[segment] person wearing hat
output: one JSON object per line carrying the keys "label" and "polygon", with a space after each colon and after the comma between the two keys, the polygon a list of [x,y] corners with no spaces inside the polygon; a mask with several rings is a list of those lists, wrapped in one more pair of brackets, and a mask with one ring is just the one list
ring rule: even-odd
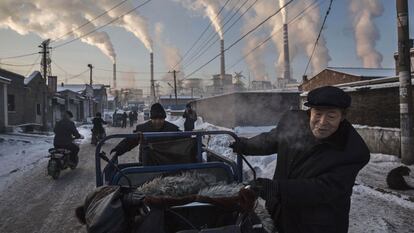
{"label": "person wearing hat", "polygon": [[250,155],[267,155],[277,153],[276,169],[272,179],[259,178],[251,183],[252,188],[256,191],[257,195],[266,201],[266,207],[271,215],[279,233],[308,233],[313,232],[334,233],[344,233],[348,231],[350,204],[353,186],[358,172],[368,163],[370,156],[369,149],[361,137],[353,127],[346,119],[346,112],[351,103],[350,96],[337,87],[326,86],[312,90],[308,93],[306,105],[311,109],[307,111],[295,110],[289,111],[282,116],[276,128],[267,133],[263,133],[250,139],[242,138],[230,145],[235,152]]}
{"label": "person wearing hat", "polygon": [[54,147],[58,149],[67,149],[71,151],[72,152],[70,156],[70,162],[75,163],[76,163],[75,160],[77,160],[78,153],[79,151],[79,147],[74,143],[73,142],[74,139],[82,138],[82,135],[80,135],[73,121],[70,119],[74,117],[71,111],[65,111],[61,120],[57,122],[54,128],[55,137],[54,138]]}
{"label": "person wearing hat", "polygon": [[[166,116],[166,113],[162,105],[158,103],[156,103],[151,106],[150,113],[150,120],[142,124],[137,125],[135,130],[133,131],[134,133],[145,132],[173,132],[180,131],[179,127],[165,120]],[[115,153],[119,156],[133,149],[139,144],[139,140],[129,139],[124,139],[114,148],[112,149],[110,153]],[[144,149],[145,151],[145,146],[140,146],[139,155],[139,159],[142,163],[142,157]],[[151,141],[155,141],[154,139]]]}

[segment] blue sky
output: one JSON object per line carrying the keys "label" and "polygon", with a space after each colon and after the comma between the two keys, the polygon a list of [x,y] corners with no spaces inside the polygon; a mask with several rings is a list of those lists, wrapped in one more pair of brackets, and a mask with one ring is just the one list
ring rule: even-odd
{"label": "blue sky", "polygon": [[[177,47],[183,55],[209,23],[208,19],[199,14],[195,14],[184,8],[179,4],[170,0],[153,0],[139,11],[148,21],[151,34],[154,35],[154,25],[160,21],[164,26],[163,40],[168,41],[168,44]],[[349,16],[348,0],[335,0],[327,22],[326,29],[323,33],[327,41],[327,46],[332,59],[328,66],[355,67],[362,67],[362,61],[356,56],[354,39],[351,20]],[[54,65],[52,67],[53,74],[59,76],[59,81],[63,81],[65,77],[70,77],[85,70],[88,63],[92,63],[96,68],[94,72],[96,83],[109,84],[113,73],[99,69],[112,69],[112,62],[99,49],[78,41],[52,51],[52,60],[70,74],[66,74]],[[149,54],[141,42],[130,33],[121,28],[109,26],[102,29],[108,33],[113,43],[117,56],[117,64],[118,70],[127,71],[142,72],[128,79],[135,79],[134,86],[146,89],[149,85]],[[382,0],[384,7],[383,15],[375,19],[376,24],[380,31],[380,38],[375,48],[383,55],[382,67],[394,67],[393,54],[397,50],[396,13],[395,1]],[[44,39],[32,33],[23,36],[9,29],[0,29],[0,58],[39,51],[37,47]],[[275,75],[274,63],[277,58],[277,53],[270,41],[265,55],[266,71],[272,79]],[[161,72],[168,71],[161,56],[161,49],[155,44],[154,50],[155,62],[156,79],[160,79],[167,74]],[[200,65],[206,62],[218,53],[218,42],[202,57],[189,67],[185,67],[184,72],[188,74]],[[219,71],[219,59],[217,59],[195,74],[193,78],[208,78]],[[292,63],[293,76],[299,79],[304,71],[307,59],[304,55],[295,57]],[[243,41],[226,53],[226,64],[229,66],[243,56],[242,49],[244,45]],[[243,19],[225,36],[226,46],[240,37]],[[24,64],[32,64],[38,56],[32,56],[25,58],[0,61],[1,63]],[[414,39],[414,6],[413,1],[409,1],[410,25],[410,37]],[[245,62],[241,62],[227,73],[242,71],[245,75],[249,72]],[[1,65],[1,67],[25,74],[30,71],[30,67],[12,67]],[[88,80],[88,73],[78,78],[70,80],[71,83],[81,83]],[[321,8],[321,15],[325,14],[329,1],[325,1]],[[126,78],[129,74],[118,74],[118,79]],[[34,69],[39,69],[39,65],[35,65]],[[142,1],[131,1],[135,4]],[[164,91],[168,91],[165,86]]]}

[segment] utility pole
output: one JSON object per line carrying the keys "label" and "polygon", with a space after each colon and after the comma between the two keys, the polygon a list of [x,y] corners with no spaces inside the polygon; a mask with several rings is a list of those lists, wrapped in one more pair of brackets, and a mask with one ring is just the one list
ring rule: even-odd
{"label": "utility pole", "polygon": [[173,73],[174,80],[174,84],[175,100],[175,104],[178,105],[177,94],[177,90],[176,77],[176,73],[179,73],[179,71],[174,70],[171,72],[170,70],[169,73]]}
{"label": "utility pole", "polygon": [[42,54],[42,60],[41,64],[43,79],[45,86],[45,87],[43,91],[42,118],[42,129],[43,131],[47,131],[48,127],[47,126],[47,103],[47,86],[46,88],[47,83],[48,71],[48,67],[51,61],[50,60],[49,53],[50,46],[49,48],[50,39],[46,39],[48,40],[43,41],[41,45],[39,45],[39,48],[41,48],[41,52],[38,53]]}
{"label": "utility pole", "polygon": [[93,84],[92,73],[92,69],[95,68],[91,65],[93,64],[88,64],[87,66],[89,67],[90,71],[90,86],[94,85]]}
{"label": "utility pole", "polygon": [[398,33],[398,64],[400,88],[399,87],[400,110],[400,119],[401,141],[401,161],[408,166],[414,163],[414,143],[413,120],[412,92],[411,87],[410,49],[409,32],[409,25],[408,4],[407,0],[396,0]]}

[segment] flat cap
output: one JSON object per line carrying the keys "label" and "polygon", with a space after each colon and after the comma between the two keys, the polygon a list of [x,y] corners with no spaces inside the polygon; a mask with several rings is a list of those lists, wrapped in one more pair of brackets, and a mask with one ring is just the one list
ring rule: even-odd
{"label": "flat cap", "polygon": [[331,107],[344,108],[342,109],[348,108],[351,104],[351,97],[341,89],[336,87],[330,86],[326,86],[318,88],[317,88],[309,92],[307,96],[307,102],[303,105],[310,107]]}

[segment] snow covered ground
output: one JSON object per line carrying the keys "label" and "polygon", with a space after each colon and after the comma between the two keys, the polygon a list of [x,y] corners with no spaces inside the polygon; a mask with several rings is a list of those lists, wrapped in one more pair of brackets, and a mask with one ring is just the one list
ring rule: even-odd
{"label": "snow covered ground", "polygon": [[[32,169],[41,162],[48,160],[48,149],[53,147],[53,140],[54,136],[52,133],[48,134],[32,134],[22,133],[16,130],[14,133],[8,134],[0,134],[0,192],[11,184],[17,178],[19,178],[21,174]],[[79,133],[85,138],[78,141],[82,144],[90,140],[92,125],[82,125],[78,127]]]}

